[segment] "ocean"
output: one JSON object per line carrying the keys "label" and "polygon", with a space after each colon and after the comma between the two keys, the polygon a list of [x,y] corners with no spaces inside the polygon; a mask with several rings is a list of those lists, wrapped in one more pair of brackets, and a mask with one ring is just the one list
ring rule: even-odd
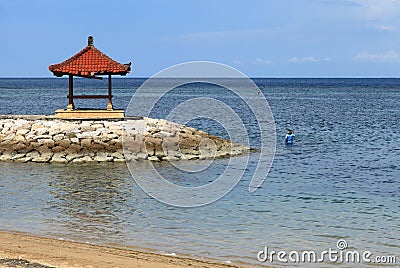
{"label": "ocean", "polygon": [[[277,141],[275,156],[270,172],[261,187],[251,194],[248,190],[249,183],[257,165],[257,157],[251,157],[245,170],[237,170],[237,174],[244,172],[243,177],[232,191],[220,199],[210,204],[193,208],[174,207],[160,202],[146,194],[135,182],[125,164],[115,163],[71,165],[0,162],[0,230],[27,232],[43,236],[99,244],[141,248],[158,252],[212,259],[219,261],[253,265],[294,266],[277,260],[260,263],[256,255],[267,247],[271,251],[303,251],[312,250],[319,252],[332,248],[338,250],[337,240],[345,240],[350,250],[371,251],[374,256],[396,256],[400,263],[400,138],[400,79],[274,79],[254,78],[255,82],[269,103],[275,121]],[[53,114],[56,109],[67,108],[68,79],[4,79],[0,80],[0,114]],[[215,99],[233,106],[233,110],[242,118],[249,135],[251,146],[257,148],[261,143],[256,120],[248,106],[228,90],[211,84],[193,83],[173,89],[158,102],[150,116],[164,119],[173,108],[187,100],[202,97]],[[203,172],[182,173],[169,163],[154,163],[155,168],[169,180],[179,185],[198,186],[210,182],[227,167],[229,159],[217,159]],[[114,108],[126,108],[132,96],[145,79],[113,79]],[[84,94],[106,94],[107,81],[75,79],[76,92]],[[227,137],[227,132],[222,123],[204,118],[196,118],[187,124],[213,134]],[[106,108],[106,100],[77,100],[76,107]],[[287,127],[295,130],[296,138],[293,146],[286,146],[283,141]],[[152,176],[147,163],[137,163],[143,177]],[[357,264],[328,262],[323,265],[336,267],[361,266]],[[159,92],[156,88],[148,91],[149,96]],[[207,113],[208,106],[199,107]],[[309,265],[297,262],[298,267]]]}

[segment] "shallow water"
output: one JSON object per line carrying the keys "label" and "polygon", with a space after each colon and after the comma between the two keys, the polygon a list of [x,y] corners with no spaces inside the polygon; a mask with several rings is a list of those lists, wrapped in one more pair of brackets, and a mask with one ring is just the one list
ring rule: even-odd
{"label": "shallow water", "polygon": [[[260,189],[250,194],[247,189],[256,165],[257,154],[253,154],[242,179],[232,192],[216,202],[196,208],[177,208],[160,203],[143,192],[132,179],[125,164],[115,163],[80,165],[0,163],[0,229],[30,232],[34,234],[104,244],[118,244],[148,248],[168,252],[256,264],[256,254],[266,246],[274,250],[310,250],[321,251],[336,247],[337,239],[344,238],[352,249],[370,250],[376,255],[397,255],[400,259],[400,218],[398,213],[400,208],[400,141],[397,133],[400,126],[400,81],[396,79],[255,79],[268,101],[274,114],[278,136],[277,152],[270,173]],[[66,85],[63,79],[0,79],[0,114],[15,113],[51,114],[54,110],[65,106]],[[253,129],[250,142],[254,147],[260,144],[255,122],[247,107],[225,90],[203,85],[191,85],[177,90],[166,96],[153,115],[161,117],[181,101],[198,96],[211,96],[230,103],[236,103],[236,110],[244,119],[247,129]],[[219,159],[201,173],[183,175],[172,166],[164,163],[155,164],[158,171],[177,184],[191,186],[205,184],[220,174],[226,166],[228,159]],[[126,106],[132,94],[143,80],[115,79],[115,104],[120,107]],[[223,128],[211,121],[194,120],[191,125],[218,135],[226,135]],[[297,136],[295,145],[288,147],[282,143],[284,132],[286,127],[294,127]],[[89,92],[98,85],[79,81],[75,84]],[[150,171],[147,162],[137,164],[144,176]],[[31,95],[46,101],[39,107],[33,105]],[[158,94],[156,90],[148,94]]]}

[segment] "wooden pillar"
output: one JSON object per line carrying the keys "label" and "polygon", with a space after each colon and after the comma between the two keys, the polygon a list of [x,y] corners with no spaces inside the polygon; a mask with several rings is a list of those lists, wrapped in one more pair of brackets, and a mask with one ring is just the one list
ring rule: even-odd
{"label": "wooden pillar", "polygon": [[69,93],[68,98],[69,102],[68,103],[67,110],[71,110],[70,111],[74,109],[73,96],[73,75],[69,75]]}
{"label": "wooden pillar", "polygon": [[112,83],[111,76],[109,73],[108,78],[108,101],[107,110],[113,110],[112,99]]}

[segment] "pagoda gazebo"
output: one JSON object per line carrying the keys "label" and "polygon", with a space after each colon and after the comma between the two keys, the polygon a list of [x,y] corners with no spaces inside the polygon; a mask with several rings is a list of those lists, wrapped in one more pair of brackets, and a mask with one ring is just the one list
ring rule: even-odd
{"label": "pagoda gazebo", "polygon": [[[61,118],[75,119],[96,118],[124,118],[124,110],[114,110],[112,102],[112,84],[111,75],[119,75],[124,76],[130,72],[131,63],[127,64],[122,64],[112,59],[93,46],[93,36],[88,36],[88,45],[75,55],[65,61],[58,64],[49,65],[49,70],[57,77],[61,77],[64,75],[68,75],[69,79],[69,84],[68,105],[66,110],[60,109],[56,111],[56,117]],[[108,95],[74,95],[73,88],[73,78],[74,76],[92,79],[104,79],[100,76],[108,76]],[[102,110],[88,109],[75,109],[74,99],[108,99],[107,109]]]}

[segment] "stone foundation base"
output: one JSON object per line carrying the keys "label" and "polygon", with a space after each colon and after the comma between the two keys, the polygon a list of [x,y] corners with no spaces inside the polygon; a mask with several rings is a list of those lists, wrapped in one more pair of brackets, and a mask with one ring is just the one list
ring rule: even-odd
{"label": "stone foundation base", "polygon": [[107,162],[118,162],[142,160],[161,161],[169,161],[203,159],[211,159],[219,157],[226,157],[249,152],[250,148],[209,134],[203,131],[161,119],[143,118],[136,118],[121,120],[110,119],[74,120],[57,119],[48,117],[28,116],[16,116],[9,118],[0,116],[0,161],[30,162],[49,163],[47,162],[66,163]]}
{"label": "stone foundation base", "polygon": [[68,110],[60,109],[55,111],[55,117],[61,119],[122,119],[125,117],[124,110]]}

